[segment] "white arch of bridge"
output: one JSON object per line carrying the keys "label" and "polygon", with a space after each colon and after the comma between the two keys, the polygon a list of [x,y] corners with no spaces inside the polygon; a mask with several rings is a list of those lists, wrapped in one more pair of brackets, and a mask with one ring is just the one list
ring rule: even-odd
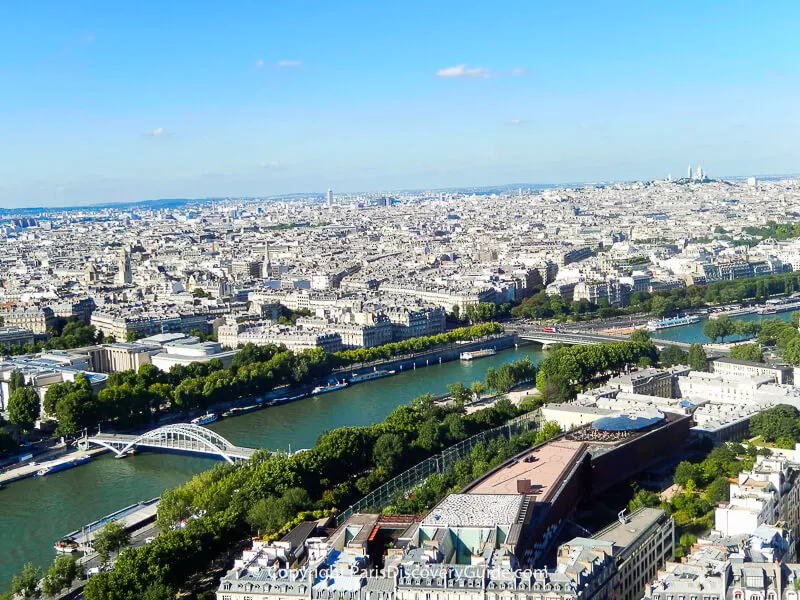
{"label": "white arch of bridge", "polygon": [[90,437],[89,442],[108,448],[118,456],[122,456],[136,446],[158,447],[179,450],[187,449],[180,443],[191,442],[198,444],[212,454],[217,454],[230,463],[234,462],[228,451],[235,446],[218,434],[206,428],[192,424],[183,423],[166,425],[147,432],[130,441],[120,441],[104,440]]}

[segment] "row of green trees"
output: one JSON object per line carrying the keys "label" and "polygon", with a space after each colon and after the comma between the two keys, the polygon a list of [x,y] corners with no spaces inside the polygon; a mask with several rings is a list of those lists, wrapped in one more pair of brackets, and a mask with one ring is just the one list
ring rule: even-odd
{"label": "row of green trees", "polygon": [[456,405],[443,406],[435,402],[433,395],[426,395],[394,410],[383,422],[366,427],[346,427],[323,433],[313,449],[292,455],[259,452],[249,461],[237,466],[222,464],[196,476],[185,485],[163,493],[159,508],[158,523],[163,533],[145,547],[125,549],[118,558],[112,571],[93,577],[86,586],[86,600],[139,600],[152,584],[177,589],[194,572],[200,569],[219,553],[252,533],[274,534],[300,511],[327,511],[344,506],[419,461],[440,451],[443,447],[500,424],[520,413],[506,400],[468,416]]}
{"label": "row of green trees", "polygon": [[503,394],[508,392],[514,387],[521,383],[535,380],[537,369],[528,356],[508,363],[504,363],[497,369],[490,367],[486,371],[485,381],[474,381],[469,388],[459,381],[447,386],[451,397],[456,403],[462,406],[471,402],[479,400],[485,392],[492,391]]}
{"label": "row of green trees", "polygon": [[491,322],[455,329],[448,332],[430,336],[417,337],[370,348],[360,348],[342,351],[332,355],[332,367],[345,367],[350,365],[388,359],[398,356],[427,351],[442,346],[459,342],[471,341],[502,333],[504,328],[498,323]]}
{"label": "row of green trees", "polygon": [[106,341],[102,332],[98,332],[93,325],[86,325],[74,318],[68,320],[60,319],[56,321],[56,326],[48,331],[50,336],[48,340],[33,342],[22,345],[13,345],[5,352],[9,355],[29,354],[46,350],[67,349],[89,346]]}
{"label": "row of green trees", "polygon": [[574,395],[576,391],[588,385],[595,377],[620,371],[627,366],[649,366],[655,364],[658,359],[658,351],[655,345],[649,340],[609,343],[586,346],[559,347],[548,353],[547,357],[538,365],[537,386],[541,394],[551,400],[563,400]]}
{"label": "row of green trees", "polygon": [[[495,322],[457,329],[447,333],[367,349],[351,350],[329,355],[319,348],[296,352],[272,345],[264,346],[245,345],[235,357],[230,367],[224,369],[220,360],[173,366],[167,374],[150,365],[142,365],[137,372],[127,371],[110,374],[105,388],[95,395],[85,376],[78,375],[75,381],[50,386],[43,402],[46,414],[59,420],[58,431],[61,435],[72,435],[87,427],[109,420],[121,428],[139,427],[150,422],[156,411],[186,412],[236,398],[266,393],[278,387],[303,385],[330,375],[335,368],[378,358],[388,359],[399,355],[461,341],[474,340],[502,332],[502,327]],[[34,415],[27,410],[19,422],[26,425],[39,416],[37,401]],[[500,385],[505,385],[506,367]],[[34,392],[26,387],[26,397]]]}
{"label": "row of green trees", "polygon": [[760,324],[757,322],[750,322],[739,320],[733,320],[727,315],[723,315],[715,319],[708,319],[703,327],[703,334],[713,342],[719,340],[724,343],[726,337],[733,335],[737,335],[744,338],[753,337],[760,331]]}
{"label": "row of green trees", "polygon": [[567,302],[560,296],[551,296],[542,290],[525,299],[510,311],[514,316],[537,319],[551,319],[576,321],[646,313],[656,316],[668,316],[684,310],[703,307],[712,304],[742,302],[746,300],[763,301],[774,295],[790,294],[800,289],[800,273],[791,272],[730,280],[716,281],[707,285],[695,285],[669,290],[662,290],[651,293],[642,291],[631,293],[629,306],[622,308],[611,307],[604,301],[597,305],[590,303],[586,300]]}

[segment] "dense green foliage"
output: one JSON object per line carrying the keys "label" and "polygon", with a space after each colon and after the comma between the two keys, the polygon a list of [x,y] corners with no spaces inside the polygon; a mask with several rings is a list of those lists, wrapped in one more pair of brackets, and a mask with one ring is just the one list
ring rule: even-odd
{"label": "dense green foliage", "polygon": [[703,334],[715,343],[719,338],[723,343],[725,338],[731,335],[738,335],[744,338],[756,336],[760,328],[759,322],[734,321],[728,315],[723,315],[718,318],[707,320],[703,328]]}
{"label": "dense green foliage", "polygon": [[130,543],[130,534],[119,521],[108,521],[96,535],[93,544],[95,550],[102,565],[107,565],[111,556],[119,551]]}
{"label": "dense green foliage", "polygon": [[690,368],[695,371],[704,372],[708,370],[708,358],[704,348],[701,344],[691,344],[688,354],[688,360]]}
{"label": "dense green foliage", "polygon": [[45,573],[41,583],[42,592],[49,597],[53,597],[63,590],[70,588],[75,580],[79,578],[82,574],[82,569],[78,565],[75,557],[68,555],[63,555],[57,557],[51,566]]}
{"label": "dense green foliage", "polygon": [[764,226],[760,227],[752,226],[744,227],[741,231],[758,239],[757,241],[769,238],[773,238],[782,241],[795,238],[800,237],[800,223],[791,223],[779,224],[774,221],[770,221]]}
{"label": "dense green foliage", "polygon": [[[128,371],[109,374],[106,388],[95,395],[85,379],[76,378],[76,382],[53,385],[46,394],[44,403],[45,413],[59,420],[59,434],[72,435],[87,427],[109,420],[121,428],[138,427],[149,423],[155,411],[186,412],[207,407],[218,402],[265,393],[282,386],[304,385],[331,374],[334,368],[347,366],[359,362],[377,360],[433,348],[458,341],[474,340],[502,332],[502,327],[495,322],[456,330],[434,336],[417,338],[367,349],[350,350],[328,355],[320,348],[297,352],[273,345],[261,346],[245,345],[234,358],[230,367],[226,369],[219,360],[173,366],[167,374],[150,365],[142,365],[138,372]],[[500,385],[504,385],[516,376],[514,369],[527,368],[514,362],[515,366],[503,367]]]}
{"label": "dense green foliage", "polygon": [[495,322],[491,322],[469,327],[465,327],[432,336],[418,337],[369,348],[360,348],[342,351],[332,355],[332,367],[344,367],[354,364],[389,359],[393,357],[430,350],[437,347],[462,341],[470,341],[502,333],[503,329],[501,325]]}
{"label": "dense green foliage", "polygon": [[668,345],[662,349],[659,354],[659,362],[662,366],[667,367],[678,365],[687,365],[689,361],[688,353],[675,345]]}
{"label": "dense green foliage", "polygon": [[127,548],[121,552],[112,571],[98,575],[89,580],[86,589],[86,600],[139,600],[151,585],[179,588],[191,574],[233,543],[254,532],[272,536],[283,522],[303,511],[326,511],[343,507],[413,464],[466,437],[501,424],[519,413],[506,399],[467,417],[456,404],[437,404],[429,394],[394,410],[383,422],[367,427],[346,427],[321,434],[315,448],[292,455],[258,452],[251,460],[239,465],[222,464],[196,476],[183,486],[163,493],[159,509],[158,522],[163,533],[150,544],[139,548]]}
{"label": "dense green foliage", "polygon": [[12,579],[11,594],[22,598],[26,600],[40,597],[38,585],[42,575],[42,570],[30,563],[26,563],[23,567],[22,571]]}
{"label": "dense green foliage", "polygon": [[716,281],[706,285],[695,285],[650,293],[642,291],[631,293],[629,306],[622,308],[610,307],[606,302],[596,306],[586,300],[567,302],[559,296],[550,296],[542,290],[525,299],[510,311],[515,316],[536,319],[550,319],[562,321],[577,321],[645,313],[661,316],[671,315],[683,310],[703,307],[709,304],[721,304],[738,303],[748,300],[764,300],[775,295],[790,294],[800,289],[800,273],[791,272],[772,275],[764,275],[755,277]]}
{"label": "dense green foliage", "polygon": [[29,354],[46,350],[75,348],[94,345],[103,341],[103,334],[97,331],[93,325],[86,325],[76,319],[72,318],[68,320],[58,319],[55,328],[48,331],[50,338],[44,342],[35,342],[22,345],[11,346],[6,352],[10,355]]}
{"label": "dense green foliage", "polygon": [[678,534],[681,534],[681,540],[676,552],[680,557],[686,553],[693,542],[688,538],[683,539],[683,535],[708,531],[714,524],[714,509],[717,503],[728,499],[730,479],[742,471],[751,469],[759,452],[754,446],[745,447],[738,444],[728,443],[712,450],[702,462],[698,463],[683,461],[675,469],[674,484],[681,486],[682,490],[674,495],[668,503],[662,503],[662,507],[669,511],[674,517]]}
{"label": "dense green foliage", "polygon": [[765,442],[770,443],[780,440],[788,440],[790,448],[794,448],[794,443],[800,440],[800,412],[797,408],[787,405],[778,405],[753,416],[750,421],[750,433],[754,436],[760,436]]}
{"label": "dense green foliage", "polygon": [[741,344],[733,347],[730,352],[730,358],[755,362],[763,362],[763,357],[760,344],[754,343],[747,344]]}
{"label": "dense green foliage", "polygon": [[30,431],[36,421],[39,417],[40,409],[40,403],[39,398],[33,388],[25,386],[16,389],[9,399],[7,412],[9,422],[24,431]]}
{"label": "dense green foliage", "polygon": [[468,305],[460,315],[465,318],[471,323],[485,323],[509,317],[512,307],[512,303],[506,303],[499,305],[493,302],[481,302],[475,305]]}
{"label": "dense green foliage", "polygon": [[620,371],[626,367],[641,364],[643,358],[654,364],[659,356],[655,346],[651,341],[646,342],[627,342],[609,343],[586,346],[561,347],[554,350],[540,363],[537,378],[537,388],[544,394],[554,394],[553,389],[557,390],[556,395],[563,393],[571,395],[574,391],[587,385],[597,376]]}

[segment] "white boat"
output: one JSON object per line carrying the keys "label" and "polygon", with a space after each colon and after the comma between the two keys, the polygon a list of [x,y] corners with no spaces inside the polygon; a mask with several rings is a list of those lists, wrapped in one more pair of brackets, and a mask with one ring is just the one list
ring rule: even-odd
{"label": "white boat", "polygon": [[312,391],[310,395],[316,395],[334,391],[345,388],[349,385],[347,381],[343,381],[315,387]]}
{"label": "white boat", "polygon": [[647,323],[646,329],[650,331],[657,331],[662,329],[680,326],[687,325],[699,322],[700,318],[695,315],[689,315],[691,316],[668,318],[669,319],[654,320]]}
{"label": "white boat", "polygon": [[494,355],[496,354],[496,350],[492,348],[483,349],[474,351],[470,351],[461,353],[459,357],[461,361],[471,361],[476,359]]}
{"label": "white boat", "polygon": [[396,370],[380,370],[358,375],[354,373],[350,379],[350,383],[358,383],[368,381],[385,377],[390,376],[396,374]]}
{"label": "white boat", "polygon": [[79,547],[78,543],[74,540],[70,538],[65,538],[60,540],[54,544],[54,549],[59,553],[70,554],[78,551]]}
{"label": "white boat", "polygon": [[195,425],[204,425],[212,423],[218,420],[218,416],[213,413],[206,413],[206,414],[191,420],[191,423]]}

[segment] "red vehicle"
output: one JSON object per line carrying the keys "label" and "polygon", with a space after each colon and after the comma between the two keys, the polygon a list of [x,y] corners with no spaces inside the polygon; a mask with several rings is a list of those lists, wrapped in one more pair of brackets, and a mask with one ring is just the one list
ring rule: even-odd
{"label": "red vehicle", "polygon": [[545,332],[551,333],[556,332],[556,329],[553,327],[544,327],[543,330]]}

